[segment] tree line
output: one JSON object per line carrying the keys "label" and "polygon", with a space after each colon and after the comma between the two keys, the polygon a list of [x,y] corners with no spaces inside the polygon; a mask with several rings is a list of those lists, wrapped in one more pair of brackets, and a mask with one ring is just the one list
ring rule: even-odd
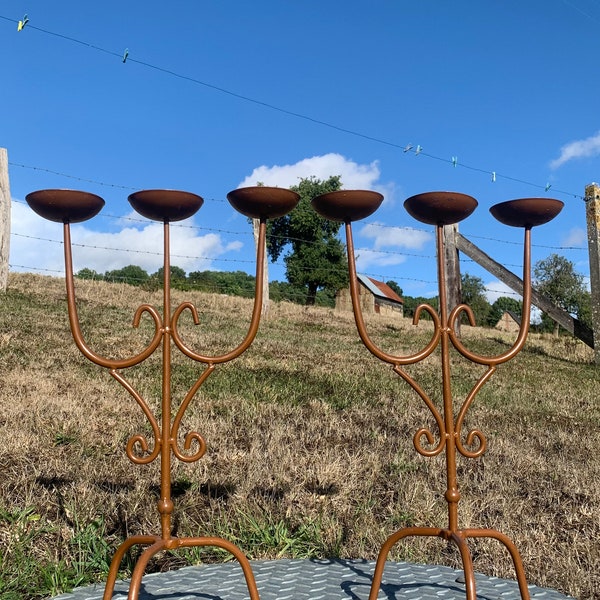
{"label": "tree line", "polygon": [[[174,289],[185,290],[191,290],[253,298],[255,293],[255,277],[243,271],[193,271],[188,274],[181,268],[177,266],[170,266],[171,285]],[[105,281],[112,283],[124,283],[152,291],[162,288],[164,271],[162,267],[155,272],[150,274],[140,266],[130,265],[120,269],[112,270],[101,273],[85,267],[76,273],[76,277],[83,279]],[[286,301],[302,304],[306,303],[306,290],[295,286],[288,282],[270,281],[269,286],[270,298],[275,301]],[[316,295],[316,304],[322,306],[334,306],[335,297],[325,290],[319,290]]]}

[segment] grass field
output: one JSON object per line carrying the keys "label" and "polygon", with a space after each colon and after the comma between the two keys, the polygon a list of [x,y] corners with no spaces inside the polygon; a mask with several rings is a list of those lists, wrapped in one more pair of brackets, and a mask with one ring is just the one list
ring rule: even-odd
{"label": "grass field", "polygon": [[[447,526],[443,456],[427,459],[414,452],[412,437],[419,427],[436,427],[424,403],[395,373],[368,353],[359,339],[351,316],[324,309],[274,304],[252,347],[239,360],[217,367],[191,404],[180,429],[183,436],[190,428],[201,433],[209,448],[199,463],[174,465],[175,527],[178,535],[218,535],[234,541],[250,558],[305,557],[374,558],[386,537],[405,525]],[[0,297],[0,597],[4,600],[44,598],[105,577],[114,548],[128,535],[158,533],[158,463],[139,467],[128,461],[123,448],[133,434],[152,434],[139,407],[105,370],[89,363],[76,349],[69,331],[62,279],[12,273],[8,291]],[[509,364],[502,365],[477,397],[467,417],[465,431],[477,427],[488,437],[488,449],[480,460],[459,459],[460,526],[496,528],[508,535],[520,549],[529,582],[588,600],[600,598],[600,370],[592,364],[592,351],[570,338],[531,335],[523,352]],[[140,349],[153,331],[146,317],[138,331],[130,326],[134,310],[144,301],[160,308],[163,296],[124,285],[77,281],[80,316],[86,340],[98,353],[121,358]],[[189,299],[199,308],[200,326],[184,315],[181,328],[186,341],[199,352],[214,354],[232,349],[244,336],[253,302],[239,298],[175,292],[174,303]],[[409,320],[373,316],[366,321],[371,334],[385,349],[404,353],[419,350],[428,341],[429,323],[414,327]],[[438,539],[410,539],[396,547],[392,559],[460,566],[457,550]],[[471,545],[476,570],[504,577],[515,577],[507,551],[497,543],[476,540]],[[160,356],[126,372],[128,378],[156,410],[160,399]],[[149,566],[153,571],[228,558],[216,549],[195,549],[156,556]],[[479,353],[506,351],[511,339],[493,330],[463,327],[463,339]],[[203,369],[174,351],[173,395],[176,405]],[[457,399],[463,398],[483,369],[453,356],[452,386]],[[437,353],[408,371],[439,401],[440,363]],[[122,572],[126,576],[134,557],[128,557]]]}

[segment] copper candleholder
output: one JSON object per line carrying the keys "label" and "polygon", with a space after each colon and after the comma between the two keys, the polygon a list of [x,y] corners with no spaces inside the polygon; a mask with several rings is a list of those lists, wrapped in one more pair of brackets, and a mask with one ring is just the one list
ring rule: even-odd
{"label": "copper candleholder", "polygon": [[[431,317],[434,327],[430,341],[421,351],[411,355],[399,356],[385,352],[374,343],[367,332],[361,311],[351,223],[375,212],[384,198],[376,191],[333,191],[316,198],[312,202],[315,210],[327,218],[345,223],[352,304],[358,332],[363,343],[374,356],[393,367],[394,372],[410,385],[430,410],[436,422],[437,436],[426,427],[418,429],[412,438],[416,451],[424,457],[434,457],[445,451],[447,487],[445,493],[448,511],[448,527],[405,527],[392,534],[381,547],[376,564],[369,600],[377,600],[386,559],[393,546],[402,539],[411,536],[434,536],[455,543],[459,550],[464,570],[467,600],[476,600],[476,585],[471,555],[467,542],[469,538],[495,538],[508,549],[513,561],[522,600],[530,599],[521,557],[514,543],[503,533],[490,529],[458,528],[458,507],[461,496],[457,481],[457,453],[467,458],[478,458],[485,452],[487,441],[483,433],[475,428],[464,435],[462,429],[466,414],[477,393],[496,371],[497,366],[514,358],[524,346],[530,323],[531,293],[531,228],[549,221],[559,213],[564,204],[558,200],[539,198],[518,199],[495,205],[490,210],[494,217],[505,224],[524,228],[523,305],[522,318],[518,335],[512,347],[500,355],[487,357],[471,352],[461,342],[456,326],[462,313],[466,314],[471,325],[475,325],[474,315],[469,306],[460,303],[448,313],[445,274],[443,259],[445,255],[443,227],[463,220],[475,210],[478,201],[468,195],[450,192],[432,192],[417,195],[405,200],[405,208],[413,218],[436,227],[437,269],[439,292],[439,313],[425,303],[416,308],[413,324],[417,325],[423,311]],[[443,407],[442,412],[424,389],[402,367],[425,360],[439,345],[441,349],[441,368]],[[469,361],[485,366],[485,370],[455,412],[451,386],[450,359],[451,346]]]}
{"label": "copper candleholder", "polygon": [[[197,309],[191,302],[183,302],[172,312],[171,305],[170,264],[170,222],[189,218],[202,206],[203,198],[191,193],[172,190],[144,190],[129,195],[129,202],[138,213],[150,219],[164,223],[163,313],[147,303],[139,306],[133,318],[133,326],[138,327],[145,313],[154,321],[154,335],[144,350],[131,358],[116,360],[98,355],[85,342],[78,319],[72,261],[70,224],[90,219],[102,209],[105,200],[92,194],[73,190],[44,190],[31,193],[25,198],[32,209],[46,219],[63,223],[67,302],[70,327],[75,343],[84,356],[94,363],[109,370],[110,375],[120,383],[139,405],[151,427],[153,439],[151,443],[142,433],[132,436],[126,444],[126,455],[136,465],[146,465],[158,459],[160,463],[160,498],[158,504],[161,527],[161,535],[135,535],[128,538],[119,546],[112,560],[103,597],[108,600],[112,597],[121,561],[128,550],[137,545],[146,547],[137,560],[129,587],[128,599],[133,600],[139,597],[141,581],[150,558],[160,551],[199,546],[220,547],[231,553],[241,565],[251,600],[259,600],[255,579],[248,560],[241,550],[227,540],[216,537],[177,537],[173,535],[171,517],[174,507],[171,492],[171,462],[173,457],[189,464],[201,458],[206,450],[206,444],[199,432],[191,431],[184,436],[182,446],[179,432],[184,413],[198,390],[219,364],[236,359],[250,346],[256,335],[261,315],[266,231],[266,220],[284,215],[298,204],[299,196],[290,190],[260,186],[234,190],[226,196],[234,208],[245,215],[260,220],[256,265],[256,287],[253,311],[246,337],[237,347],[222,355],[211,356],[198,353],[185,343],[178,330],[179,317],[186,310],[190,312],[195,324],[199,324]],[[160,418],[154,415],[148,403],[123,375],[122,370],[138,365],[151,356],[162,345],[162,393]],[[206,366],[181,402],[172,420],[171,375],[171,353],[173,344],[187,357]]]}

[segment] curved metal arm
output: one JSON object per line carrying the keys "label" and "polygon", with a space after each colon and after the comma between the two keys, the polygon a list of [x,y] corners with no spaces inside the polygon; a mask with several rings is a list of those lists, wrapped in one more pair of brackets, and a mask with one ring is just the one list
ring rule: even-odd
{"label": "curved metal arm", "polygon": [[[462,455],[468,458],[475,458],[481,456],[485,451],[487,447],[487,440],[483,432],[477,429],[473,429],[468,432],[466,438],[466,446],[462,441],[461,432],[466,414],[475,397],[484,384],[489,380],[496,370],[496,366],[490,365],[489,367],[477,381],[463,403],[456,419],[455,428],[456,437],[455,439],[458,450]],[[476,439],[478,442],[477,446],[471,450],[465,446],[473,447]]]}
{"label": "curved metal arm", "polygon": [[215,369],[215,365],[209,365],[189,390],[179,408],[175,417],[171,430],[171,445],[173,452],[177,458],[183,462],[193,463],[205,454],[207,448],[205,440],[198,432],[193,431],[187,432],[184,442],[184,450],[189,451],[192,446],[192,442],[196,442],[197,446],[196,451],[191,454],[184,454],[179,447],[178,442],[178,433],[182,418],[190,402],[200,387],[208,377]]}
{"label": "curved metal arm", "polygon": [[138,308],[133,318],[133,326],[138,328],[142,314],[146,312],[154,319],[155,329],[154,337],[146,348],[138,354],[130,358],[117,360],[103,357],[91,350],[85,341],[80,327],[75,296],[71,244],[70,229],[69,223],[64,223],[64,232],[65,277],[70,328],[76,345],[85,357],[96,364],[111,369],[118,369],[130,367],[140,363],[151,355],[159,345],[163,334],[162,319],[156,310],[148,305],[143,305]]}
{"label": "curved metal arm", "polygon": [[459,353],[469,360],[483,365],[494,366],[508,361],[521,351],[524,345],[529,331],[530,321],[531,295],[531,227],[526,227],[524,231],[523,285],[523,303],[520,327],[518,335],[512,347],[504,353],[491,357],[486,357],[472,352],[463,345],[456,332],[455,323],[463,311],[467,314],[471,325],[474,325],[474,318],[471,309],[463,304],[456,306],[449,315],[449,335],[453,345]]}
{"label": "curved metal arm", "polygon": [[368,334],[361,311],[358,282],[355,262],[351,223],[346,221],[346,233],[350,288],[354,316],[359,335],[364,344],[373,355],[383,361],[396,366],[416,363],[428,357],[434,350],[439,342],[441,329],[439,316],[431,307],[425,304],[418,306],[413,319],[413,324],[417,326],[422,310],[427,311],[434,321],[434,332],[432,338],[424,349],[417,353],[406,356],[399,356],[387,353],[377,347]]}
{"label": "curved metal arm", "polygon": [[[110,369],[110,375],[123,386],[136,401],[144,413],[152,429],[154,437],[154,444],[153,449],[150,453],[147,438],[141,434],[136,434],[131,437],[126,444],[126,454],[131,461],[136,464],[148,464],[154,461],[159,455],[163,442],[163,436],[157,421],[146,401],[142,397],[125,378],[118,370]],[[136,448],[140,450],[136,453]]]}
{"label": "curved metal arm", "polygon": [[[428,428],[424,427],[420,428],[414,435],[413,440],[414,447],[422,456],[431,457],[438,455],[444,449],[446,442],[446,427],[442,415],[431,399],[417,382],[398,365],[394,367],[394,371],[408,383],[421,398],[427,406],[435,419],[439,433],[439,439],[436,445],[434,436]],[[425,438],[429,446],[435,446],[432,448],[426,448],[422,442],[422,438]]]}
{"label": "curved metal arm", "polygon": [[173,340],[182,353],[196,361],[211,365],[230,361],[241,355],[252,343],[257,333],[260,320],[262,307],[265,251],[266,229],[266,220],[261,218],[257,246],[257,256],[254,307],[248,332],[243,342],[233,350],[225,354],[216,356],[210,356],[197,353],[186,345],[182,339],[177,329],[177,323],[182,312],[187,309],[191,311],[195,326],[199,324],[199,319],[196,307],[190,302],[184,302],[177,307],[173,314],[171,322],[171,331]]}

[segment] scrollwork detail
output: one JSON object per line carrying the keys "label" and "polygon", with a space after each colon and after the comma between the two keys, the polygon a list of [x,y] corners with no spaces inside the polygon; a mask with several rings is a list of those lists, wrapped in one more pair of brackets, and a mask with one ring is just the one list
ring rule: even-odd
{"label": "scrollwork detail", "polygon": [[[407,373],[398,366],[395,366],[394,371],[407,382],[425,403],[431,412],[436,422],[439,433],[439,441],[436,445],[435,438],[431,431],[425,427],[419,429],[415,434],[413,438],[413,443],[416,450],[422,455],[428,457],[437,456],[444,448],[446,441],[446,430],[442,416],[437,408],[421,386]],[[425,448],[421,441],[424,436],[429,446],[436,446],[430,449]]]}
{"label": "scrollwork detail", "polygon": [[[487,441],[485,435],[480,430],[474,429],[469,431],[465,440],[466,445],[462,442],[460,434],[457,434],[456,439],[456,445],[459,452],[467,458],[477,458],[484,454],[487,447]],[[477,444],[475,450],[469,450],[466,446],[473,447],[477,441]]]}
{"label": "scrollwork detail", "polygon": [[191,448],[194,441],[198,446],[197,450],[192,454],[184,454],[179,447],[176,440],[173,440],[171,445],[173,452],[177,458],[183,462],[191,463],[197,461],[205,454],[207,447],[205,440],[197,431],[192,431],[187,433],[184,440],[184,450],[189,451]]}
{"label": "scrollwork detail", "polygon": [[[147,440],[142,434],[136,434],[129,439],[126,446],[126,453],[129,459],[134,463],[140,465],[148,464],[155,460],[159,453],[162,442],[160,439],[156,439],[153,451],[148,454],[148,448],[149,448]],[[136,446],[140,446],[141,452],[136,452]]]}
{"label": "scrollwork detail", "polygon": [[192,399],[200,387],[214,370],[216,365],[209,365],[196,381],[186,395],[178,410],[174,420],[171,432],[171,446],[176,457],[181,461],[190,463],[198,460],[206,453],[206,443],[204,439],[198,432],[192,431],[187,433],[184,440],[184,450],[189,451],[192,447],[194,441],[198,446],[197,450],[191,454],[184,454],[179,447],[177,442],[179,429],[183,415]]}
{"label": "scrollwork detail", "polygon": [[[130,460],[136,464],[149,464],[158,457],[162,443],[162,438],[157,420],[151,411],[147,403],[118,370],[111,369],[109,374],[123,386],[136,401],[143,411],[153,431],[154,439],[154,447],[151,453],[146,456],[149,447],[146,437],[141,434],[136,434],[129,439],[126,448],[126,453]],[[143,450],[141,454],[135,450],[137,445]]]}
{"label": "scrollwork detail", "polygon": [[428,449],[424,447],[421,441],[423,437],[426,439],[429,446],[434,446],[435,442],[435,438],[429,429],[425,428],[421,428],[413,435],[413,444],[418,453],[426,457],[434,457],[441,453],[445,446],[446,439],[444,435],[441,435],[438,444],[433,448]]}
{"label": "scrollwork detail", "polygon": [[[485,452],[487,445],[487,441],[485,436],[480,430],[476,429],[469,431],[466,438],[464,445],[461,439],[461,432],[466,414],[476,395],[483,386],[494,373],[497,367],[489,365],[487,369],[474,385],[464,402],[457,417],[455,429],[456,433],[456,445],[459,452],[464,456],[468,458],[476,458],[480,456]],[[476,448],[472,450],[467,449],[467,446],[472,447],[476,445]]]}

